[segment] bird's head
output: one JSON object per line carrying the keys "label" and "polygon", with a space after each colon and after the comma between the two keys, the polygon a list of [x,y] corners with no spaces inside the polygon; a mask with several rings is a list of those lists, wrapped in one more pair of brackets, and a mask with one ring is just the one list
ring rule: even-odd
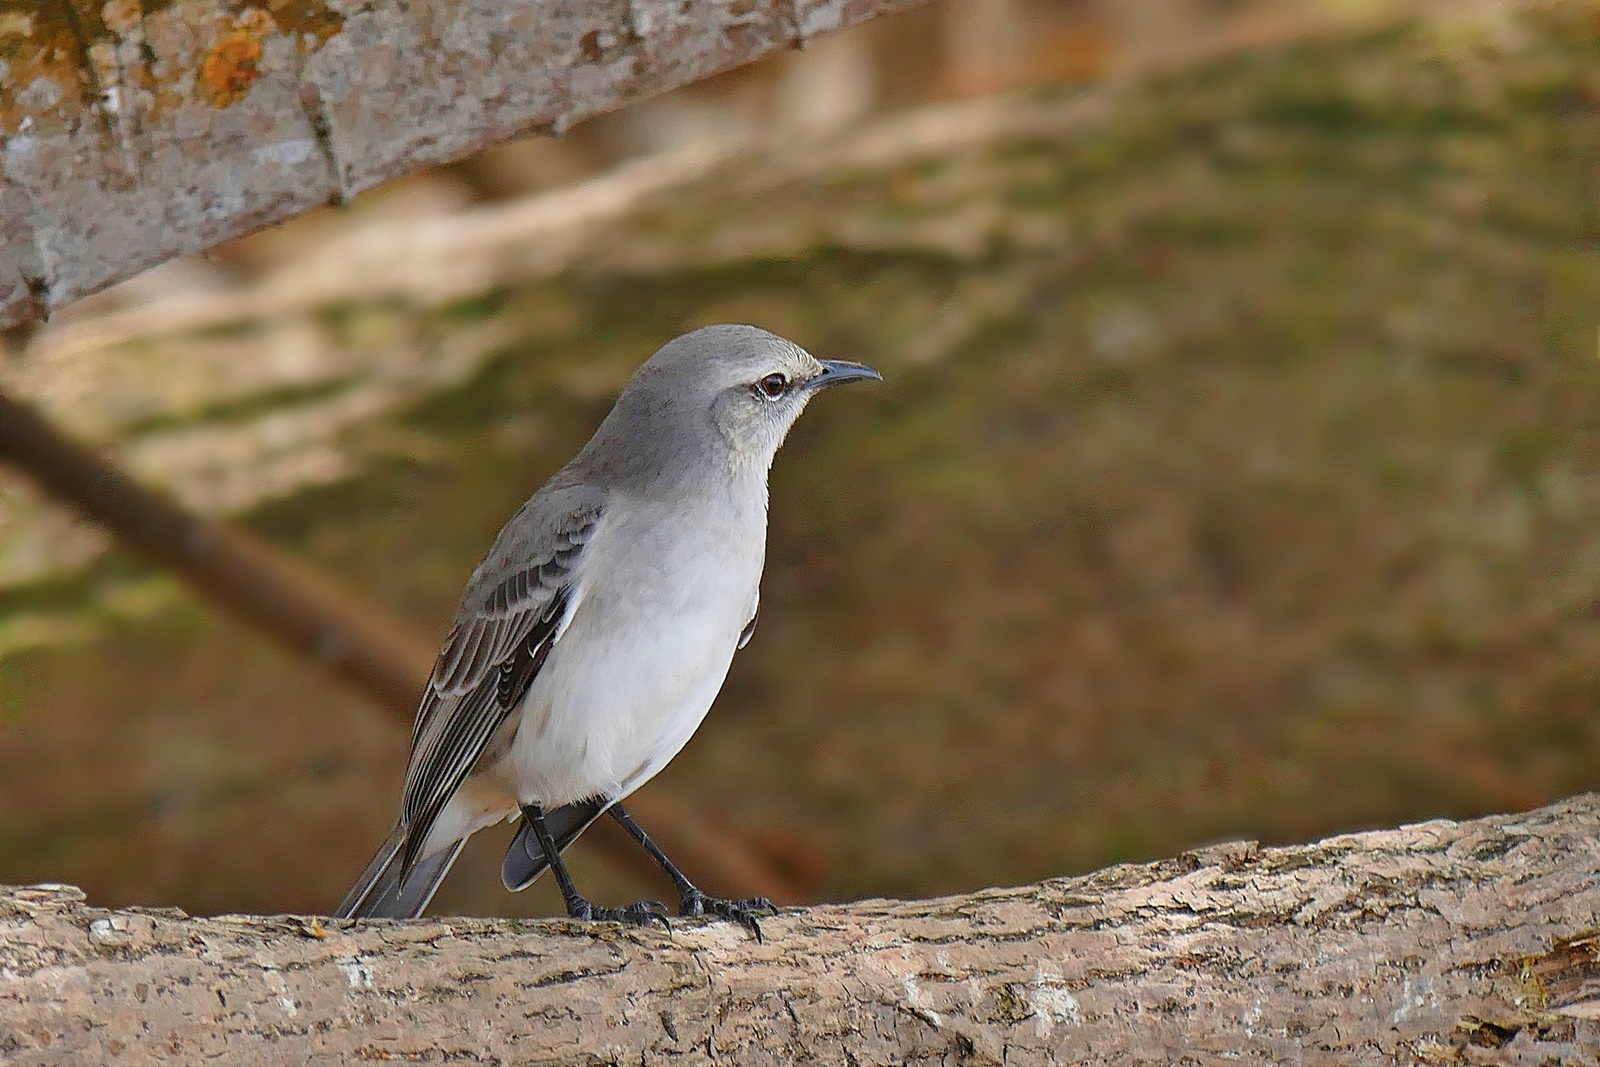
{"label": "bird's head", "polygon": [[[818,359],[790,341],[751,325],[709,325],[678,337],[658,350],[636,373],[623,392],[608,422],[618,419],[632,433],[646,428],[663,454],[692,450],[700,457],[727,457],[736,467],[766,471],[789,430],[812,397],[824,389],[854,381],[882,379],[878,372],[857,363]],[[699,457],[684,455],[677,459],[687,462]]]}

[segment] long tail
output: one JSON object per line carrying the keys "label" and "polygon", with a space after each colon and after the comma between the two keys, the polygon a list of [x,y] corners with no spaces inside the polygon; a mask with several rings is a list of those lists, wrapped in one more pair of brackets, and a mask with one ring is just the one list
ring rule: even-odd
{"label": "long tail", "polygon": [[335,916],[341,918],[382,917],[387,918],[416,918],[426,908],[465,843],[465,838],[448,848],[415,863],[409,872],[403,871],[401,859],[406,839],[405,828],[398,823],[335,911]]}
{"label": "long tail", "polygon": [[[524,818],[505,857],[502,867],[502,883],[509,891],[517,892],[532,884],[549,866],[549,862],[530,824]],[[611,805],[609,801],[592,800],[567,805],[545,812],[545,823],[561,853],[597,818]]]}

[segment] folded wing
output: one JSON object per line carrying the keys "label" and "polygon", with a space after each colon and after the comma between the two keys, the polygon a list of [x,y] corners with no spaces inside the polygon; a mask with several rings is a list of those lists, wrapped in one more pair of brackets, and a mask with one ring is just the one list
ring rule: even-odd
{"label": "folded wing", "polygon": [[602,517],[599,498],[574,490],[536,495],[503,529],[493,548],[473,576],[432,673],[415,722],[399,820],[390,837],[340,906],[338,915],[417,914],[425,906],[460,846],[454,842],[419,866],[420,854],[439,816],[495,734],[522,701],[581,598],[577,572],[584,548]]}

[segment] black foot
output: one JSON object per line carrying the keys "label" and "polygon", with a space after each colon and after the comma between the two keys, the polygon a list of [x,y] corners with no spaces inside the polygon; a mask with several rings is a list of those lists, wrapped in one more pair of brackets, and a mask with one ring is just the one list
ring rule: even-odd
{"label": "black foot", "polygon": [[597,907],[580,897],[567,901],[568,917],[583,921],[616,922],[633,926],[646,926],[658,921],[664,928],[671,929],[667,918],[663,913],[666,905],[659,901],[642,901],[621,907]]}
{"label": "black foot", "polygon": [[739,923],[749,930],[758,941],[762,941],[762,933],[757,919],[760,914],[775,915],[778,910],[772,902],[764,897],[730,900],[711,897],[697,889],[693,889],[681,897],[680,914],[684,916],[714,916]]}

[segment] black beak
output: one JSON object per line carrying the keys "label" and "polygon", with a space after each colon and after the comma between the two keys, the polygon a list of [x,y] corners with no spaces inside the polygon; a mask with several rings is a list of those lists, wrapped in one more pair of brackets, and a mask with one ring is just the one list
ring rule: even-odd
{"label": "black beak", "polygon": [[862,364],[847,361],[831,360],[819,360],[823,368],[821,373],[809,379],[804,385],[808,390],[815,391],[856,381],[869,380],[882,381],[882,376],[878,372]]}

